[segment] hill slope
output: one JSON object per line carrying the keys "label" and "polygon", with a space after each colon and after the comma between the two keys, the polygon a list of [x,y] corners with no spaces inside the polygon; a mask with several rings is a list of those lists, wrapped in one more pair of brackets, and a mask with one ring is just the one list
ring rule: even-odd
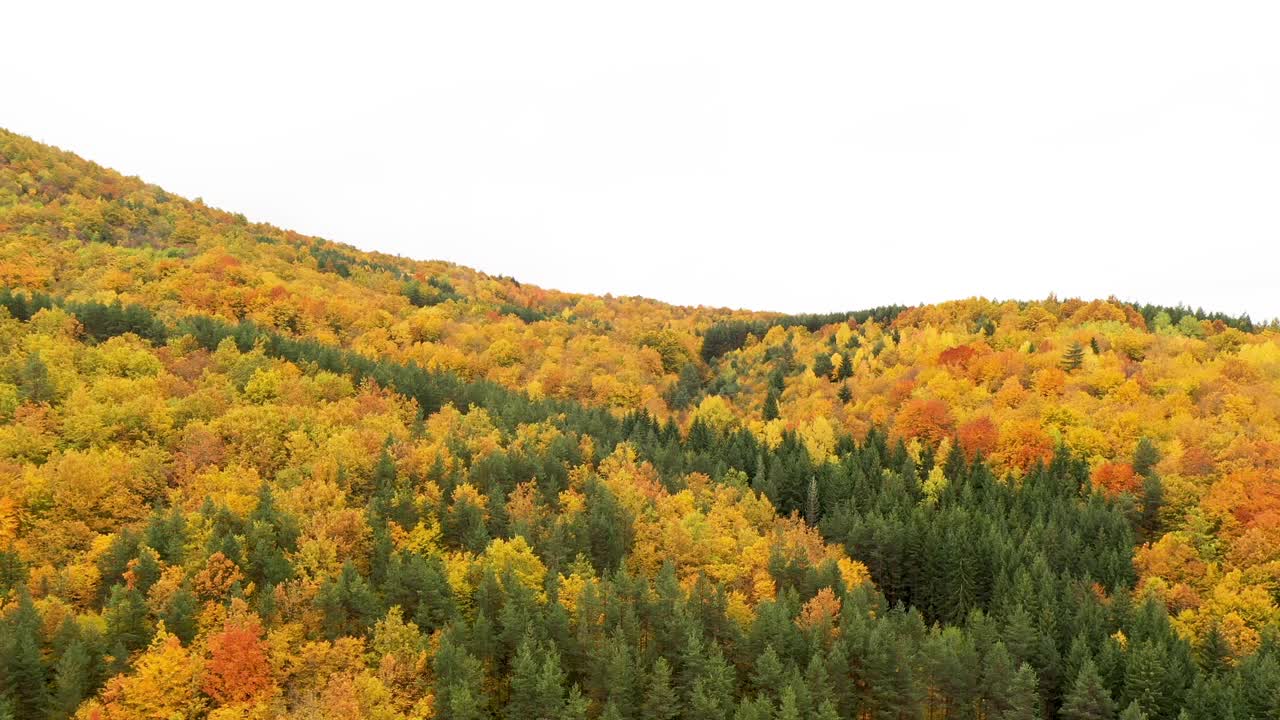
{"label": "hill slope", "polygon": [[1280,697],[1280,667],[1269,639],[1280,618],[1280,332],[1242,319],[1106,300],[987,301],[797,317],[553,292],[453,265],[380,255],[246,221],[1,130],[0,137],[0,565],[0,716],[257,717],[666,717],[1039,717],[1042,710],[1082,713],[1109,703],[1154,717],[1267,717]]}

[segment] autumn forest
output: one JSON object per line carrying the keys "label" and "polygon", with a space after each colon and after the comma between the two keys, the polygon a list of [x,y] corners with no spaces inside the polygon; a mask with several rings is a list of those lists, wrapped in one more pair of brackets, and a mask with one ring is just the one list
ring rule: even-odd
{"label": "autumn forest", "polygon": [[781,315],[553,291],[448,263],[383,255],[250,221],[0,129],[0,719],[659,720],[1041,720],[1200,720],[1280,717],[1280,324],[1119,299],[968,300],[817,315]]}

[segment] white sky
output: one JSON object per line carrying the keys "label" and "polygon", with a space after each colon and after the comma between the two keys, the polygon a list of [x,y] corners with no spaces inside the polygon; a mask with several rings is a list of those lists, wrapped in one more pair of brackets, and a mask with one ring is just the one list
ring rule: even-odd
{"label": "white sky", "polygon": [[647,295],[671,302],[793,311],[825,311],[968,297],[1108,296],[1280,317],[1280,2],[800,2],[522,2],[345,3],[342,10],[275,3],[15,3],[3,13],[4,82],[0,87],[0,125],[214,205],[309,234],[422,259],[444,259],[566,291]]}

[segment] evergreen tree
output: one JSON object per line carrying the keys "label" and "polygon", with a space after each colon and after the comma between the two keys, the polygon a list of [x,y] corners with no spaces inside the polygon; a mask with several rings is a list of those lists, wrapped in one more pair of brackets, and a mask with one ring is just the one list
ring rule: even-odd
{"label": "evergreen tree", "polygon": [[[854,375],[854,370],[852,358],[853,352],[846,352],[842,354],[842,362],[839,373],[841,381],[850,378]],[[844,400],[846,403],[848,400]]]}
{"label": "evergreen tree", "polygon": [[1139,527],[1144,538],[1155,538],[1161,531],[1160,511],[1164,504],[1164,491],[1162,479],[1152,471],[1144,476],[1143,483],[1141,513],[1139,519]]}
{"label": "evergreen tree", "polygon": [[766,422],[780,418],[780,412],[778,402],[778,397],[779,391],[772,386],[770,386],[767,392],[762,409],[763,418]]}
{"label": "evergreen tree", "polygon": [[172,595],[160,616],[165,625],[166,630],[177,637],[185,644],[189,644],[193,641],[198,630],[197,616],[197,599],[188,586],[184,585]]}
{"label": "evergreen tree", "polygon": [[668,397],[669,403],[673,409],[686,409],[696,404],[703,392],[703,381],[701,372],[696,364],[689,362],[681,367],[676,384],[672,388]]}
{"label": "evergreen tree", "polygon": [[1111,720],[1114,716],[1114,702],[1104,686],[1093,661],[1086,660],[1069,692],[1064,697],[1060,716],[1066,720]]}
{"label": "evergreen tree", "polygon": [[76,638],[68,646],[59,659],[55,668],[53,697],[51,704],[51,712],[54,717],[70,717],[89,692],[91,687],[91,658],[83,642]]}
{"label": "evergreen tree", "polygon": [[1144,437],[1139,439],[1135,449],[1132,465],[1135,472],[1142,476],[1149,476],[1154,470],[1155,465],[1161,460],[1161,454],[1157,447],[1150,439]]}
{"label": "evergreen tree", "polygon": [[1135,703],[1149,716],[1163,717],[1162,709],[1163,701],[1168,697],[1165,686],[1165,670],[1167,660],[1161,648],[1151,639],[1142,641],[1131,647],[1127,655],[1123,701],[1125,705]]}
{"label": "evergreen tree", "polygon": [[1210,674],[1216,674],[1226,671],[1230,666],[1231,651],[1226,639],[1222,636],[1219,625],[1216,623],[1211,626],[1209,631],[1196,649],[1196,660],[1203,671]]}
{"label": "evergreen tree", "polygon": [[1064,354],[1060,363],[1062,369],[1068,372],[1072,372],[1078,369],[1083,365],[1084,351],[1083,347],[1079,341],[1073,341]]}
{"label": "evergreen tree", "polygon": [[707,655],[700,674],[694,681],[685,715],[688,720],[726,720],[734,706],[733,695],[735,680],[732,667],[726,661],[717,645],[713,645]]}
{"label": "evergreen tree", "polygon": [[562,709],[558,717],[559,720],[586,720],[589,706],[589,701],[583,696],[579,687],[575,685],[570,688]]}
{"label": "evergreen tree", "polygon": [[[531,635],[526,635],[519,647],[511,666],[510,695],[505,708],[505,715],[510,720],[523,720],[540,717],[551,718],[558,714],[560,701],[557,697],[554,703],[549,703],[539,695],[541,685],[542,658],[535,641]],[[555,705],[549,708],[545,705]]]}
{"label": "evergreen tree", "polygon": [[56,397],[56,392],[47,367],[38,352],[33,352],[28,355],[26,360],[18,372],[18,385],[21,399],[27,402],[38,404],[43,403],[52,403]]}
{"label": "evergreen tree", "polygon": [[468,653],[455,637],[451,630],[446,630],[441,639],[433,661],[435,679],[436,706],[440,720],[477,720],[486,716],[485,708],[488,704],[488,699],[484,691],[484,675],[481,663]]}
{"label": "evergreen tree", "polygon": [[331,640],[345,635],[354,636],[362,635],[382,615],[377,598],[367,582],[351,563],[346,563],[336,580],[329,580],[321,587],[316,602],[324,617],[324,631]]}
{"label": "evergreen tree", "polygon": [[830,379],[834,368],[833,364],[829,355],[820,352],[815,355],[813,360],[812,369],[814,375],[821,379]]}
{"label": "evergreen tree", "polygon": [[1009,687],[1006,704],[999,720],[1036,720],[1042,717],[1040,710],[1040,696],[1038,692],[1035,672],[1029,663],[1024,662],[1017,670]]}
{"label": "evergreen tree", "polygon": [[1119,720],[1148,720],[1148,714],[1144,712],[1138,702],[1134,700],[1119,716]]}
{"label": "evergreen tree", "polygon": [[[109,599],[104,610],[104,617],[106,624],[107,642],[109,646],[120,645],[128,652],[144,647],[151,641],[151,631],[146,621],[147,609],[143,597],[135,590],[117,584],[111,591]],[[117,660],[124,660],[117,654]]]}
{"label": "evergreen tree", "polygon": [[659,657],[655,662],[649,681],[648,687],[643,700],[640,717],[644,720],[671,720],[680,714],[680,702],[672,685],[672,675],[670,666],[665,658]]}

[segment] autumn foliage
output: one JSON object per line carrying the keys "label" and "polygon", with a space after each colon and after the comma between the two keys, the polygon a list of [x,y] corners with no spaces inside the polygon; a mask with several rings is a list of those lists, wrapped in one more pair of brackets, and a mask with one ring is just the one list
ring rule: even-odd
{"label": "autumn foliage", "polygon": [[1155,719],[1253,697],[1246,717],[1280,694],[1280,606],[1280,328],[1239,318],[1104,299],[970,300],[815,316],[788,316],[553,291],[451,264],[376,254],[244,219],[0,130],[0,717],[160,718],[564,718],[1035,717],[1107,693]]}

